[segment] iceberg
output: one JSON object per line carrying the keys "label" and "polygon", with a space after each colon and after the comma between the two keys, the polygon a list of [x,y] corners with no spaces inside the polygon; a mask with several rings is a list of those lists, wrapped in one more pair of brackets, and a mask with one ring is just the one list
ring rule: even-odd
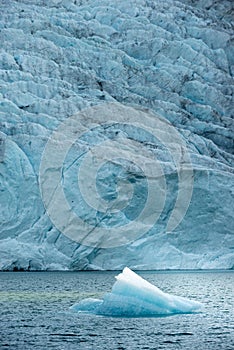
{"label": "iceberg", "polygon": [[122,273],[115,277],[118,280],[114,284],[110,293],[105,294],[102,300],[91,298],[84,299],[70,307],[72,310],[78,312],[107,316],[118,317],[148,317],[167,316],[175,314],[198,312],[202,307],[201,303],[196,301],[190,300],[186,298],[169,294],[164,292],[144,279],[127,267],[125,267]]}

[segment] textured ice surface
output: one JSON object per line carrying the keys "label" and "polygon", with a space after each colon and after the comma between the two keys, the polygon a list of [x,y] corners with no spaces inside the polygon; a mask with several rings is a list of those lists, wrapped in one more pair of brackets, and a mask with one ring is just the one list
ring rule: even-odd
{"label": "textured ice surface", "polygon": [[[234,66],[232,1],[173,1],[120,0],[48,1],[36,0],[2,1],[0,24],[0,173],[0,269],[121,269],[126,265],[136,269],[232,268],[234,258],[233,226],[233,72]],[[174,206],[177,190],[177,175],[171,159],[163,150],[144,140],[144,135],[137,135],[143,146],[158,156],[168,173],[167,178],[168,194],[164,212],[153,229],[135,242],[119,248],[105,249],[84,246],[70,240],[55,228],[46,214],[40,196],[38,182],[38,171],[42,152],[51,132],[65,119],[82,108],[107,101],[115,101],[148,107],[171,122],[181,133],[189,149],[194,170],[194,193],[188,212],[180,226],[170,235],[163,233],[166,221]],[[108,199],[115,197],[115,188],[113,184],[113,168],[102,167],[104,197]],[[125,220],[135,215],[144,198],[142,197],[121,217]],[[89,217],[92,213],[75,201],[75,210]],[[67,198],[72,198],[74,186],[67,189]],[[98,136],[93,135],[93,143],[97,142]],[[137,175],[130,180],[137,182]]]}
{"label": "textured ice surface", "polygon": [[98,315],[111,316],[142,317],[169,315],[180,313],[190,313],[195,312],[201,309],[202,304],[196,301],[193,301],[183,297],[176,296],[163,292],[158,288],[147,281],[126,267],[120,275],[116,276],[117,280],[112,289],[111,293],[104,295],[103,300],[93,299],[91,298],[85,299],[71,307],[72,310],[80,312],[93,313]]}

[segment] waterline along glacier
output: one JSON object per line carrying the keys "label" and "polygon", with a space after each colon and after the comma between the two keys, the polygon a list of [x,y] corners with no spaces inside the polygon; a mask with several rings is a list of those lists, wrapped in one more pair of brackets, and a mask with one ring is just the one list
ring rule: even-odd
{"label": "waterline along glacier", "polygon": [[47,0],[1,0],[0,37],[0,270],[120,270],[127,266],[132,269],[234,269],[233,162],[233,87],[234,59],[233,32],[233,1],[197,0],[153,0]]}
{"label": "waterline along glacier", "polygon": [[199,302],[190,300],[186,298],[172,295],[163,292],[158,288],[147,281],[128,268],[126,266],[121,274],[115,277],[117,280],[113,286],[111,293],[104,295],[103,300],[89,298],[81,300],[80,302],[71,306],[71,310],[82,313],[87,313],[105,316],[126,317],[146,317],[167,316],[175,314],[197,312],[202,309],[202,304]]}

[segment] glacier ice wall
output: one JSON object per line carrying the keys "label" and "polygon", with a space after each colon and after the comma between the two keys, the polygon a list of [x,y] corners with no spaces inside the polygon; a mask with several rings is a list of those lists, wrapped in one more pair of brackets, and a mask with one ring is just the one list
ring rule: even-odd
{"label": "glacier ice wall", "polygon": [[[6,270],[21,269],[121,269],[126,266],[139,269],[234,268],[233,213],[233,82],[234,63],[232,1],[166,1],[135,0],[113,2],[109,0],[49,1],[36,0],[2,1],[0,24],[0,192],[0,269]],[[57,230],[49,218],[43,205],[39,189],[38,178],[41,156],[49,137],[59,124],[78,111],[93,105],[115,101],[151,109],[166,119],[179,130],[188,147],[194,172],[194,183],[193,196],[186,216],[173,233],[167,234],[161,229],[174,204],[178,178],[175,172],[170,172],[167,178],[168,196],[164,213],[151,231],[131,243],[124,246],[107,249],[86,246],[71,240]],[[103,167],[101,177],[111,183],[113,175],[113,168]],[[162,162],[172,170],[171,159],[159,150]],[[145,146],[144,135],[139,135],[143,146],[154,152],[156,146],[149,142]],[[113,188],[107,185],[105,189],[107,199],[114,195]],[[93,135],[94,142],[98,135]],[[80,210],[78,203],[76,210]]]}

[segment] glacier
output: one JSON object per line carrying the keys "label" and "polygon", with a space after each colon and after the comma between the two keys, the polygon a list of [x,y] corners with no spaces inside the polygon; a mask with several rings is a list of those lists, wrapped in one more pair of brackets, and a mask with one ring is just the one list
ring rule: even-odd
{"label": "glacier", "polygon": [[[120,0],[116,2],[109,0],[29,0],[10,1],[2,0],[0,24],[0,245],[0,270],[120,270],[127,266],[133,269],[234,269],[233,166],[233,79],[234,65],[232,1],[201,0],[197,1]],[[79,145],[74,144],[67,156],[67,161],[61,181],[65,188],[66,197],[73,211],[95,227],[121,227],[124,238],[128,233],[123,226],[136,219],[147,200],[147,182],[141,169],[130,162],[116,161],[112,164],[107,157],[106,162],[98,171],[96,189],[103,203],[119,204],[120,210],[113,215],[103,216],[83,200],[81,191],[77,187],[77,174],[84,153],[103,142],[120,140],[125,149],[125,155],[137,154],[145,159],[151,154],[159,163],[165,175],[166,193],[163,210],[155,225],[141,235],[123,245],[105,248],[100,238],[96,244],[89,245],[72,239],[58,229],[46,210],[40,191],[39,180],[40,167],[45,147],[53,132],[74,114],[96,106],[102,106],[107,103],[117,103],[127,106],[135,106],[137,110],[150,111],[152,125],[157,115],[168,121],[179,133],[189,153],[193,172],[193,191],[188,209],[179,225],[170,233],[165,232],[167,224],[177,200],[179,175],[172,157],[162,144],[142,130],[133,130],[126,126],[117,125],[107,128],[97,124],[85,134]],[[90,172],[86,170],[82,175],[89,180]],[[55,169],[48,169],[48,176],[52,177]],[[129,205],[125,208],[127,194]],[[132,143],[125,144],[126,139]]]}
{"label": "glacier", "polygon": [[161,290],[144,279],[130,269],[125,267],[121,273],[116,277],[117,280],[113,286],[111,292],[105,295],[102,300],[89,298],[81,300],[80,302],[70,307],[71,310],[82,313],[88,313],[105,316],[120,317],[146,317],[167,316],[175,314],[197,312],[202,309],[202,304],[199,302],[190,300],[186,298],[177,296],[162,292]]}

